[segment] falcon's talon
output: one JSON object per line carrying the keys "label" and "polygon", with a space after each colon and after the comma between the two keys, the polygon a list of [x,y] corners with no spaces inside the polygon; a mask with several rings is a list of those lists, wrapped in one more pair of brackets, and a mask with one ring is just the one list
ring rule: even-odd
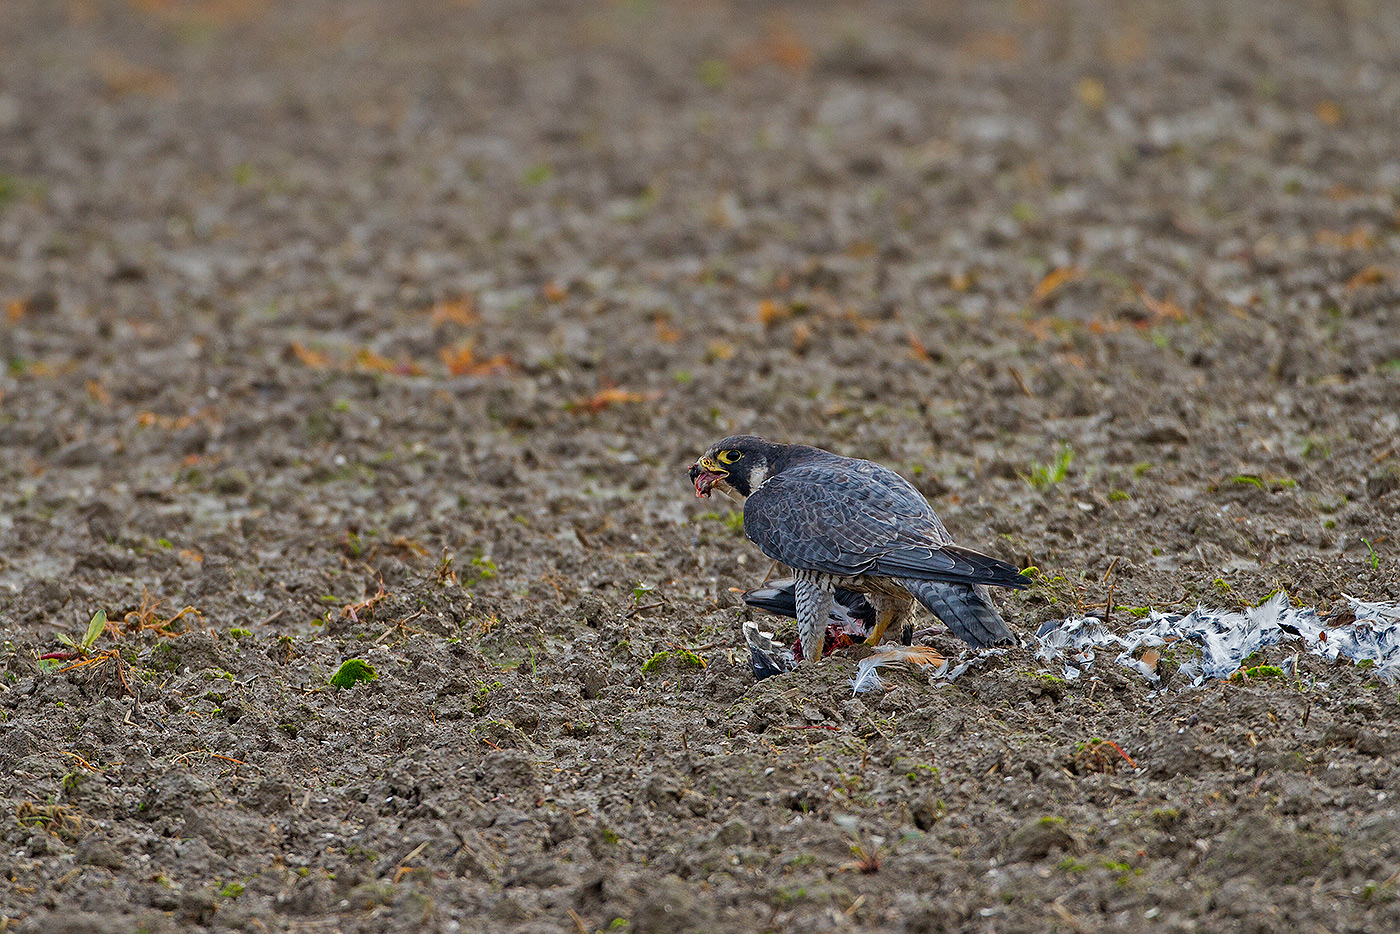
{"label": "falcon's talon", "polygon": [[[1016,640],[989,600],[987,585],[1026,589],[1030,582],[1010,564],[955,544],[925,498],[907,480],[883,466],[806,446],[774,443],[754,436],[732,436],[712,446],[688,471],[699,497],[717,489],[744,502],[744,532],[770,558],[793,569],[794,580],[776,583],[745,595],[747,602],[797,619],[800,636],[795,656],[814,661],[824,655],[831,618],[851,636],[864,636],[867,645],[879,643],[891,625],[903,641],[909,639],[914,601],[923,604],[964,641],[977,648]],[[858,619],[860,627],[852,633],[847,622]]]}

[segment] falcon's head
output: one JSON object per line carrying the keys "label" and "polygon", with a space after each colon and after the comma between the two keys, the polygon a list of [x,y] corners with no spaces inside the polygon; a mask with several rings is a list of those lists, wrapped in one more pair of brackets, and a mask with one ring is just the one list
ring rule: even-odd
{"label": "falcon's head", "polygon": [[728,437],[710,447],[700,459],[689,468],[689,475],[698,496],[708,496],[713,488],[745,498],[759,488],[775,471],[788,446],[767,441],[756,436],[743,435]]}

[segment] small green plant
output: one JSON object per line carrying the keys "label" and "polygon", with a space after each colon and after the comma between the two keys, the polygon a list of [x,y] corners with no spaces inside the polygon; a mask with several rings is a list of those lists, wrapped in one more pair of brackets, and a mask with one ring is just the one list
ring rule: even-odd
{"label": "small green plant", "polygon": [[1029,474],[1023,477],[1034,489],[1044,489],[1061,482],[1067,477],[1068,471],[1074,460],[1073,447],[1067,443],[1063,443],[1056,458],[1048,464],[1037,464],[1032,466]]}
{"label": "small green plant", "polygon": [[1252,474],[1242,474],[1230,477],[1230,482],[1240,485],[1251,485],[1261,489],[1286,489],[1296,487],[1296,481],[1288,477],[1251,475]]}
{"label": "small green plant", "polygon": [[345,661],[329,680],[330,684],[339,689],[348,689],[358,683],[376,680],[378,676],[374,667],[359,659],[353,658]]}
{"label": "small green plant", "polygon": [[553,178],[555,171],[552,165],[547,162],[539,162],[530,166],[523,171],[521,178],[522,183],[527,187],[537,187]]}
{"label": "small green plant", "polygon": [[655,591],[655,586],[639,580],[633,589],[634,603],[640,604],[644,598]]}
{"label": "small green plant", "polygon": [[235,639],[240,639],[248,637],[252,635],[251,630],[244,628],[235,627],[230,630],[230,636]]}
{"label": "small green plant", "polygon": [[478,555],[472,559],[471,563],[475,571],[476,577],[473,583],[496,577],[500,571],[494,560],[487,556],[483,555]]}
{"label": "small green plant", "polygon": [[1308,458],[1327,458],[1331,456],[1330,446],[1326,442],[1316,438],[1308,438],[1305,442],[1301,452],[1303,457]]}
{"label": "small green plant", "polygon": [[701,62],[698,67],[698,76],[703,85],[711,90],[720,90],[729,82],[729,67],[722,59],[710,58]]}
{"label": "small green plant", "polygon": [[1284,675],[1283,669],[1278,666],[1261,664],[1239,670],[1230,675],[1229,680],[1234,681],[1273,678],[1283,679]]}
{"label": "small green plant", "polygon": [[673,661],[681,668],[705,668],[705,661],[701,656],[689,650],[679,648],[679,650],[659,652],[652,656],[642,667],[642,673],[647,676],[658,670],[669,661]]}
{"label": "small green plant", "polygon": [[1369,554],[1369,563],[1372,569],[1379,569],[1380,561],[1379,555],[1369,540],[1363,538],[1362,541],[1367,546]]}
{"label": "small green plant", "polygon": [[742,511],[732,509],[723,514],[713,511],[702,514],[701,518],[723,524],[730,531],[736,533],[742,533],[744,528],[744,520]]}
{"label": "small green plant", "polygon": [[219,897],[232,899],[240,896],[245,890],[245,886],[237,882],[229,882],[222,887],[218,893]]}
{"label": "small green plant", "polygon": [[107,624],[107,616],[104,609],[99,609],[92,617],[85,633],[81,640],[76,642],[71,637],[61,633],[56,636],[61,643],[81,653],[87,653],[105,629]]}

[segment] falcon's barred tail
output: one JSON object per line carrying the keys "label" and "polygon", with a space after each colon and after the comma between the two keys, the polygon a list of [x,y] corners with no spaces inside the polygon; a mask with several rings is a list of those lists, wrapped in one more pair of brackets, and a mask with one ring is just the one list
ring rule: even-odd
{"label": "falcon's barred tail", "polygon": [[975,648],[982,649],[1003,643],[1016,643],[1016,638],[990,601],[985,587],[981,586],[904,579],[899,582],[926,608],[950,628],[953,634]]}

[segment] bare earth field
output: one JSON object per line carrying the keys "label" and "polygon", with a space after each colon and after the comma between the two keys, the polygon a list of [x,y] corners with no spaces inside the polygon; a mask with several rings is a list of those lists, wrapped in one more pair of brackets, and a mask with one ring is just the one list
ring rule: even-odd
{"label": "bare earth field", "polygon": [[[894,673],[889,692],[852,696],[850,654],[757,683],[748,669],[739,596],[770,570],[724,499],[696,500],[684,471],[711,440],[743,430],[886,462],[923,489],[960,542],[1036,570],[1030,591],[996,597],[1014,630],[1091,609],[1123,632],[1148,608],[1252,607],[1280,588],[1305,606],[1400,598],[1400,7],[1372,0],[1324,2],[496,2],[492,0],[5,0],[0,55],[0,931],[1039,932],[1387,932],[1400,930],[1400,706],[1396,686],[1359,667],[1304,655],[1297,676],[1155,686],[1107,659],[1076,683],[1020,647],[948,683]],[[371,665],[378,678],[339,690],[327,681],[348,658]],[[939,631],[931,641],[956,662],[964,647]]]}

